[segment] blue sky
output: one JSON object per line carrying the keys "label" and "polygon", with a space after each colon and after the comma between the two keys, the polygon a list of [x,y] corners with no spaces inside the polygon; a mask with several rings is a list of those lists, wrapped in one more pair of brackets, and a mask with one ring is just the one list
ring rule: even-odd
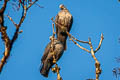
{"label": "blue sky", "polygon": [[[118,39],[120,36],[120,32],[119,34],[120,28],[120,3],[116,0],[91,0],[93,1],[87,0],[51,0],[53,1],[48,0],[44,1],[45,0],[39,0],[38,4],[45,7],[43,8],[39,8],[38,6],[34,5],[28,12],[25,20],[21,27],[21,30],[23,30],[23,33],[19,35],[19,37],[15,43],[11,52],[9,59],[7,60],[7,64],[5,65],[1,74],[0,75],[0,80],[56,80],[56,74],[55,74],[50,71],[49,76],[47,79],[42,76],[39,71],[39,69],[41,61],[40,61],[46,46],[49,42],[49,38],[52,34],[52,23],[51,18],[55,16],[59,11],[59,6],[60,4],[64,4],[69,10],[73,16],[74,20],[72,28],[70,33],[75,37],[81,40],[87,41],[89,36],[90,37],[91,37],[94,49],[98,46],[100,38],[101,33],[103,33],[104,37],[104,39],[101,48],[96,54],[96,56],[101,64],[102,72],[101,77],[100,75],[100,80],[115,80],[112,71],[114,67],[119,67],[120,65],[115,61],[115,57],[116,57],[120,56],[119,54],[120,50],[120,43],[118,43]],[[85,80],[89,78],[95,78],[95,72],[94,61],[90,54],[84,51],[77,46],[71,41],[68,38],[67,43],[67,51],[65,51],[62,57],[58,62],[58,64],[61,68],[60,73],[63,79],[66,80]],[[12,7],[8,7],[6,13],[6,15],[9,11],[9,15],[17,22],[18,22],[20,13],[16,11],[15,10],[14,12]],[[6,18],[5,26],[6,25],[8,25],[8,34],[12,37],[15,28],[13,24]],[[0,39],[0,58],[1,58],[3,54],[2,53],[4,49],[3,43]],[[89,46],[85,44],[80,44],[83,46],[89,49]]]}

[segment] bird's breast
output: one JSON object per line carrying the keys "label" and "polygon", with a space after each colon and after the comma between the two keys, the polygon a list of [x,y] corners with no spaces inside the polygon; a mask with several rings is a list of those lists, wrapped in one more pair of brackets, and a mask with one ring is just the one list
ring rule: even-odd
{"label": "bird's breast", "polygon": [[72,20],[72,15],[68,12],[63,12],[59,13],[58,17],[59,15],[59,23],[64,26],[66,27],[69,23],[70,25],[71,18]]}

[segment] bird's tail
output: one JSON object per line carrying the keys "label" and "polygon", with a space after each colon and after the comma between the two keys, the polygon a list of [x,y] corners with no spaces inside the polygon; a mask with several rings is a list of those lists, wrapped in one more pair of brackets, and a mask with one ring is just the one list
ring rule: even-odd
{"label": "bird's tail", "polygon": [[51,67],[52,67],[52,64],[49,62],[45,62],[47,63],[42,64],[40,71],[41,75],[45,76],[43,77],[48,77],[49,72]]}

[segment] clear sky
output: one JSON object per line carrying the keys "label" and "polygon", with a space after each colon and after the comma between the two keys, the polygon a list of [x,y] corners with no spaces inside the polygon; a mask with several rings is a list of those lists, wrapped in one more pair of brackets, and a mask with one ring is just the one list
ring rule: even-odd
{"label": "clear sky", "polygon": [[[3,69],[2,73],[0,75],[0,80],[56,80],[57,75],[51,72],[50,70],[49,77],[45,78],[40,74],[39,69],[41,61],[40,61],[46,46],[49,42],[49,38],[52,34],[52,23],[51,18],[55,16],[60,10],[59,11],[59,6],[60,4],[64,4],[69,10],[73,16],[74,20],[72,28],[70,33],[75,37],[81,40],[87,41],[89,36],[90,37],[91,37],[94,49],[98,46],[100,38],[101,33],[103,33],[104,37],[104,39],[101,48],[96,54],[96,56],[101,64],[102,72],[100,76],[100,80],[115,80],[115,78],[113,75],[112,71],[114,67],[119,67],[120,65],[115,61],[115,57],[116,57],[120,56],[120,42],[119,44],[118,39],[120,36],[120,3],[116,0],[63,0],[39,0],[38,4],[45,7],[43,8],[39,8],[38,6],[34,5],[28,12],[25,20],[21,27],[21,30],[23,30],[23,33],[19,35],[19,37],[15,43],[11,52],[9,59],[8,59],[6,64]],[[64,80],[85,80],[89,78],[95,78],[95,70],[94,61],[90,54],[84,51],[77,46],[71,41],[68,38],[67,43],[67,51],[65,51],[62,57],[58,62],[58,64],[61,68],[60,73],[63,79]],[[9,15],[13,17],[17,23],[20,17],[20,16],[17,11],[13,11],[13,7],[7,7],[6,15],[8,13],[10,14]],[[8,32],[11,37],[12,37],[15,28],[14,27],[10,21],[6,19],[5,25],[8,25]],[[0,58],[1,58],[3,54],[2,55],[4,48],[3,43],[0,39]],[[89,49],[89,46],[84,44],[80,44],[83,46]]]}

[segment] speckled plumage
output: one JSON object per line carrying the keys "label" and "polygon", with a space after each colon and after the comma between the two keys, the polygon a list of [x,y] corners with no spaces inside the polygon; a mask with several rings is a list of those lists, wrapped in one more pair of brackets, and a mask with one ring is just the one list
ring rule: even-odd
{"label": "speckled plumage", "polygon": [[[42,64],[41,62],[41,67],[40,72],[44,77],[48,77],[49,72],[50,68],[54,65],[53,60],[53,54],[51,52],[51,42],[49,43],[48,44],[45,49],[44,53],[41,60]],[[62,55],[64,51],[64,49],[63,44],[59,41],[55,39],[53,44],[55,56],[56,61],[58,61]]]}
{"label": "speckled plumage", "polygon": [[[66,49],[66,43],[67,35],[65,31],[66,30],[69,32],[71,28],[73,22],[73,18],[69,11],[68,10],[65,6],[61,4],[60,7],[61,11],[57,14],[55,21],[57,24],[55,24],[56,28],[57,39],[61,41],[64,45],[64,49]],[[62,29],[59,28],[62,27]],[[59,25],[58,26],[58,24],[59,24]]]}

